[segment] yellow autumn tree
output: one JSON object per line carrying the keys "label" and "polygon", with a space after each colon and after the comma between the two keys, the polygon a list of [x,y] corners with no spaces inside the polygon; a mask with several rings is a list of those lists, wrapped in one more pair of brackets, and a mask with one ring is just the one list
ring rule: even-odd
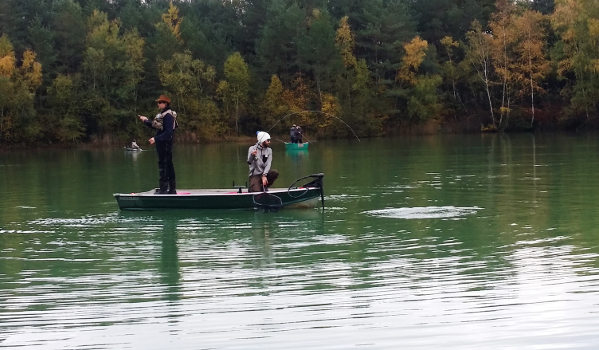
{"label": "yellow autumn tree", "polygon": [[182,22],[183,18],[179,18],[179,11],[177,7],[173,5],[173,3],[171,0],[167,13],[162,15],[162,19],[165,24],[178,41],[181,43],[183,42],[180,32],[180,26]]}
{"label": "yellow autumn tree", "polygon": [[303,132],[306,133],[306,126],[314,125],[318,119],[318,115],[314,113],[309,113],[307,110],[308,102],[314,98],[314,92],[310,90],[305,78],[299,74],[291,81],[289,89],[284,89],[282,98],[285,102],[289,109],[288,113],[296,113],[293,118],[287,119],[290,122],[300,125],[304,128]]}
{"label": "yellow autumn tree", "polygon": [[351,68],[356,66],[357,62],[356,58],[353,52],[355,47],[354,36],[350,29],[348,22],[348,17],[346,16],[341,19],[339,27],[336,34],[336,44],[339,49],[342,59],[344,65],[346,69]]}
{"label": "yellow autumn tree", "polygon": [[35,93],[42,81],[42,67],[40,63],[35,61],[36,53],[27,49],[23,54],[23,58],[20,66],[17,66],[14,50],[8,36],[4,35],[0,39],[0,143],[23,142],[33,141],[39,136],[41,129],[39,123],[35,118],[36,113],[33,104]]}
{"label": "yellow autumn tree", "polygon": [[417,36],[410,42],[403,45],[406,53],[402,60],[402,63],[396,75],[396,81],[405,82],[412,86],[418,84],[417,75],[419,68],[423,61],[426,55],[426,50],[428,47],[428,42]]}
{"label": "yellow autumn tree", "polygon": [[550,67],[550,63],[546,57],[545,44],[545,31],[542,25],[544,18],[542,14],[536,11],[529,10],[515,20],[515,28],[520,35],[520,39],[516,47],[518,55],[517,65],[515,70],[520,78],[520,94],[523,96],[529,94],[531,101],[531,117],[530,126],[534,124],[535,113],[534,100],[535,92],[541,93],[545,91],[540,85],[541,81],[549,71]]}
{"label": "yellow autumn tree", "polygon": [[500,80],[502,96],[501,97],[500,116],[498,124],[501,129],[506,126],[511,108],[511,104],[516,97],[517,87],[517,72],[515,71],[517,58],[515,48],[519,35],[514,25],[515,17],[515,4],[509,0],[498,0],[496,3],[497,11],[492,15],[489,25],[493,35],[490,41],[490,56],[495,72]]}
{"label": "yellow autumn tree", "polygon": [[0,39],[0,76],[7,78],[11,77],[15,69],[15,56],[12,45],[9,40],[7,35],[3,35]]}
{"label": "yellow autumn tree", "polygon": [[358,74],[357,70],[359,69],[357,60],[354,54],[355,44],[354,36],[350,29],[347,15],[341,19],[336,35],[335,42],[336,46],[340,53],[343,64],[345,69],[340,72],[339,77],[340,89],[342,93],[340,96],[341,102],[346,108],[346,114],[350,117],[353,113],[353,96],[356,84],[356,79]]}
{"label": "yellow autumn tree", "polygon": [[7,130],[11,129],[11,119],[10,112],[11,108],[14,104],[14,100],[13,96],[14,92],[14,85],[12,79],[11,79],[15,70],[15,56],[12,45],[7,35],[3,35],[0,39],[0,144],[5,141]]}
{"label": "yellow autumn tree", "polygon": [[[282,117],[286,114],[290,113],[291,107],[288,102],[293,102],[286,99],[286,91],[277,75],[272,75],[270,84],[263,99],[262,108],[262,113],[260,117],[261,124],[263,128],[269,128],[273,126],[277,123],[278,119]],[[283,129],[284,125],[277,125],[277,132]]]}
{"label": "yellow autumn tree", "polygon": [[407,114],[410,119],[415,118],[422,120],[426,120],[439,116],[441,109],[441,105],[438,101],[437,95],[437,89],[443,80],[440,75],[418,74],[422,63],[426,56],[426,51],[428,48],[428,42],[417,36],[411,42],[404,44],[404,49],[406,53],[402,60],[402,63],[396,75],[396,80],[407,84],[405,95],[407,98]]}
{"label": "yellow autumn tree", "polygon": [[319,120],[318,127],[324,129],[330,127],[334,121],[335,117],[341,114],[341,107],[336,97],[328,93],[323,93],[322,103],[321,110],[324,114]]}
{"label": "yellow autumn tree", "polygon": [[42,66],[40,62],[35,61],[36,57],[36,53],[30,50],[26,50],[23,55],[23,61],[19,69],[21,77],[22,77],[24,86],[30,93],[34,93],[42,84]]}

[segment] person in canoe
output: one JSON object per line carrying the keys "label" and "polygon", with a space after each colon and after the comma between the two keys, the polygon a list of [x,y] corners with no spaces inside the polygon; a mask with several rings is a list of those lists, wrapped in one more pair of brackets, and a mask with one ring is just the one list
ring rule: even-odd
{"label": "person in canoe", "polygon": [[136,150],[141,150],[141,149],[136,142],[136,140],[134,139],[131,144],[131,149]]}
{"label": "person in canoe", "polygon": [[272,149],[270,148],[271,136],[266,132],[261,131],[257,133],[257,143],[249,148],[247,162],[249,165],[249,183],[248,192],[253,192],[266,191],[275,181],[279,177],[279,173],[276,169],[271,169],[272,161]]}
{"label": "person in canoe", "polygon": [[159,178],[159,188],[155,194],[176,194],[176,184],[175,171],[172,159],[173,143],[173,136],[176,125],[176,113],[170,109],[170,100],[166,95],[162,95],[156,100],[160,113],[150,122],[147,117],[140,115],[139,119],[143,121],[145,125],[157,131],[155,136],[149,139],[149,144],[156,144],[156,148],[158,156]]}
{"label": "person in canoe", "polygon": [[296,125],[295,138],[295,143],[303,143],[302,140],[303,140],[302,129],[299,125],[297,127]]}
{"label": "person in canoe", "polygon": [[294,123],[290,129],[290,143],[296,143],[296,133],[297,129],[296,124],[295,125]]}

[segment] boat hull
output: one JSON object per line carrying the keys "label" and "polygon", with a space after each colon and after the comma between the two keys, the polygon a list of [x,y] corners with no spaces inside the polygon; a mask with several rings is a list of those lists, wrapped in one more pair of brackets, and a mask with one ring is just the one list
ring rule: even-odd
{"label": "boat hull", "polygon": [[308,150],[309,143],[307,142],[305,143],[285,143],[286,149],[287,150]]}
{"label": "boat hull", "polygon": [[173,209],[259,209],[302,208],[316,207],[322,194],[322,189],[318,187],[307,187],[309,188],[271,189],[267,192],[254,192],[248,193],[246,189],[242,192],[222,189],[212,189],[178,190],[178,194],[155,194],[155,190],[138,193],[125,194],[117,193],[114,196],[121,210],[150,210]]}

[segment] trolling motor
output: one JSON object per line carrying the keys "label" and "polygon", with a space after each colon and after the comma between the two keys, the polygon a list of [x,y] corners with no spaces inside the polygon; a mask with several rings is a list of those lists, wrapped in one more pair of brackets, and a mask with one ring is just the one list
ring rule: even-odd
{"label": "trolling motor", "polygon": [[[307,188],[311,187],[320,189],[321,200],[323,211],[324,209],[324,186],[323,182],[324,174],[322,173],[318,173],[316,174],[312,174],[301,178],[297,180],[289,186],[288,191],[289,192],[294,185],[302,180],[309,178],[313,179],[300,187],[303,188]],[[290,192],[290,196],[292,196]]]}

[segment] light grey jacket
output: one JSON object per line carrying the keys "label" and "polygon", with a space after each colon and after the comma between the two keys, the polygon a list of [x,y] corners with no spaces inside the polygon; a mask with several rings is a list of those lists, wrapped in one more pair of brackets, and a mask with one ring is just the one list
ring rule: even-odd
{"label": "light grey jacket", "polygon": [[[268,147],[266,149],[261,145],[257,143],[249,148],[248,153],[247,163],[249,164],[249,176],[262,175],[267,175],[271,168],[272,160],[272,149]],[[256,156],[252,155],[253,150],[258,150]]]}

